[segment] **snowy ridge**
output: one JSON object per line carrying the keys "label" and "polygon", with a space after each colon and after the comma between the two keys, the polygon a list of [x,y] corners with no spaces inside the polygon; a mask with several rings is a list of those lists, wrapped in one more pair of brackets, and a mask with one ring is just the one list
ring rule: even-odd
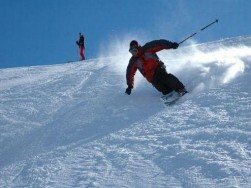
{"label": "snowy ridge", "polygon": [[118,55],[113,57],[57,65],[4,69],[0,69],[0,187],[251,187],[251,85],[251,37],[238,37],[197,45],[161,52],[160,57],[167,66],[167,70],[178,76],[191,92],[175,105],[170,108],[165,108],[159,99],[161,95],[137,73],[136,78],[136,86],[133,90],[131,96],[125,95],[125,71],[130,54],[123,52],[123,47],[118,49]]}

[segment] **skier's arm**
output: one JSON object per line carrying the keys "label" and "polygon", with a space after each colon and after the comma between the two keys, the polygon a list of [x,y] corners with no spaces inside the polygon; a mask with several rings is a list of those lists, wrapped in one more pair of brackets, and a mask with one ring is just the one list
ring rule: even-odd
{"label": "skier's arm", "polygon": [[130,59],[129,64],[128,63],[126,74],[127,84],[129,88],[133,88],[134,84],[134,77],[137,70],[137,67],[136,67],[134,62],[133,59]]}
{"label": "skier's arm", "polygon": [[178,44],[174,42],[170,42],[170,41],[163,39],[159,39],[161,40],[155,40],[145,44],[143,47],[143,50],[146,52],[155,53],[164,49],[172,49],[170,48],[176,49],[178,46]]}

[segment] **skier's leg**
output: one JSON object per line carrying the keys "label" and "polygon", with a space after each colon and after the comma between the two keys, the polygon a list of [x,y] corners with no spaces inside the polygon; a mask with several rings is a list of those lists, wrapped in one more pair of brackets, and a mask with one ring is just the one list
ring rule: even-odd
{"label": "skier's leg", "polygon": [[172,90],[173,89],[169,88],[166,87],[162,84],[158,82],[155,82],[151,84],[160,92],[162,92],[163,95],[165,95],[171,92]]}
{"label": "skier's leg", "polygon": [[184,86],[177,77],[176,78],[173,74],[167,73],[167,74],[165,78],[166,82],[168,83],[169,87],[171,87],[173,90],[178,91],[185,88]]}
{"label": "skier's leg", "polygon": [[158,79],[158,83],[163,87],[161,88],[165,87],[162,90],[163,95],[164,93],[166,94],[172,92],[173,90],[177,92],[182,95],[183,95],[187,92],[184,86],[179,80],[179,79],[172,74],[169,74],[167,73],[165,68],[163,67],[161,67],[157,69],[156,73]]}
{"label": "skier's leg", "polygon": [[164,81],[163,83],[163,74],[160,69],[160,68],[156,70],[152,84],[158,91],[162,92],[163,95],[165,95],[173,91],[173,89],[168,86]]}
{"label": "skier's leg", "polygon": [[84,47],[81,46],[80,48],[80,52],[81,60],[85,60],[84,51]]}
{"label": "skier's leg", "polygon": [[82,52],[83,56],[83,60],[85,60],[85,48],[83,46],[83,54]]}
{"label": "skier's leg", "polygon": [[178,78],[171,74],[169,74],[167,73],[166,79],[169,80],[169,86],[172,87],[173,91],[174,90],[182,96],[187,93],[187,92],[184,85],[180,82]]}

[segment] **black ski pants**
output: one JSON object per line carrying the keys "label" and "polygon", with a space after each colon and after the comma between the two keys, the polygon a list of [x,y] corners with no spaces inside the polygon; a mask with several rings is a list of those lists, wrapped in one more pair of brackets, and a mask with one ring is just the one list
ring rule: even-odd
{"label": "black ski pants", "polygon": [[163,93],[163,95],[165,95],[173,91],[173,90],[177,91],[180,89],[184,89],[184,85],[180,82],[178,78],[171,74],[166,71],[165,67],[161,66],[156,69],[152,83],[153,86],[159,91]]}

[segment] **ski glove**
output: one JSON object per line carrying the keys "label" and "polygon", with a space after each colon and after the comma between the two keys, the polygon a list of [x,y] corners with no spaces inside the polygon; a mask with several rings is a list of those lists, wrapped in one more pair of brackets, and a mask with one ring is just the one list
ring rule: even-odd
{"label": "ski glove", "polygon": [[175,42],[173,44],[172,42],[172,47],[173,49],[177,49],[179,46],[179,44]]}
{"label": "ski glove", "polygon": [[129,85],[125,92],[126,94],[130,95],[131,93],[132,87],[129,87]]}

